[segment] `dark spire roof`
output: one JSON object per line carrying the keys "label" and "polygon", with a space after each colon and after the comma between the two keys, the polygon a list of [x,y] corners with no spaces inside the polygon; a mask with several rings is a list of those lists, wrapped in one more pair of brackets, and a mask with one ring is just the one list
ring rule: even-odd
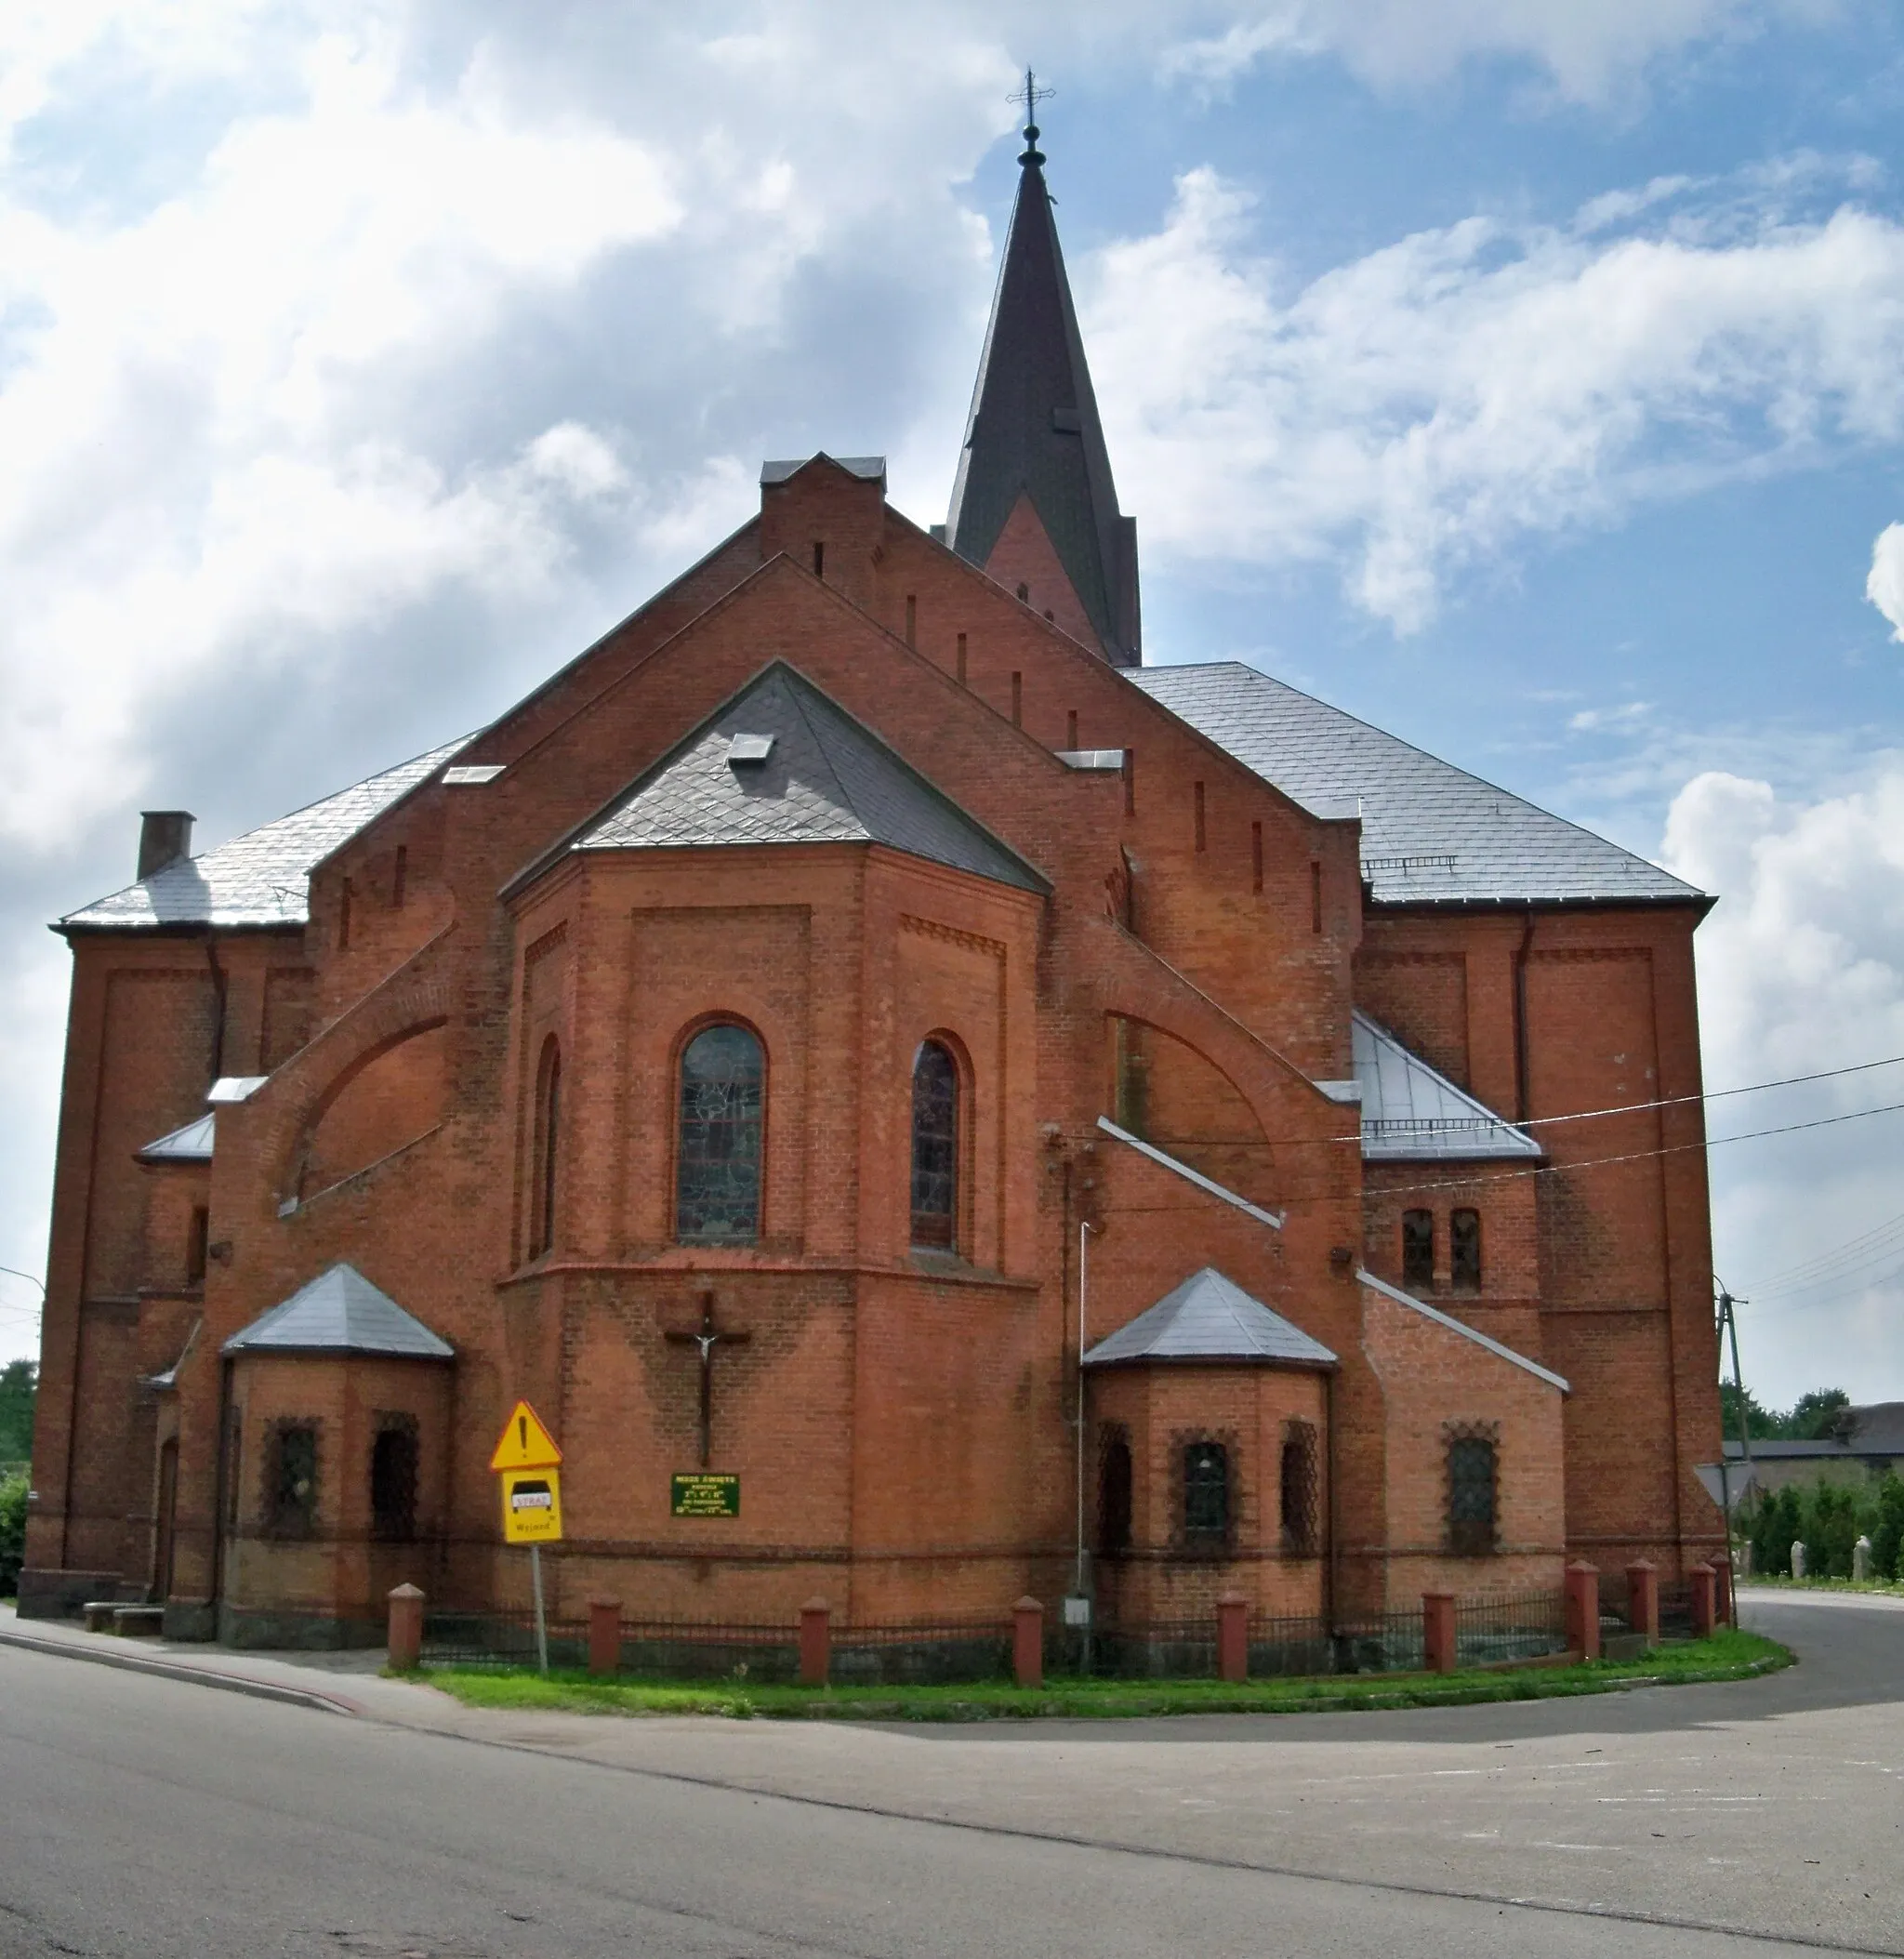
{"label": "dark spire roof", "polygon": [[1121,515],[1045,181],[1035,121],[1027,124],[1022,173],[945,526],[946,540],[963,558],[984,566],[1021,494],[1027,496],[1110,660],[1134,666],[1141,660],[1135,522]]}

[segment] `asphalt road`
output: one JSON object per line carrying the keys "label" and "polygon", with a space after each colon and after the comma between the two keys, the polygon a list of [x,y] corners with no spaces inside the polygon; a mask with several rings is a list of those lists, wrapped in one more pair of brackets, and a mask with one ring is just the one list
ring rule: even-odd
{"label": "asphalt road", "polygon": [[600,1954],[937,1954],[1453,1955],[1706,1955],[1826,1949],[1904,1953],[1904,1610],[1827,1600],[1752,1601],[1746,1616],[1799,1647],[1804,1664],[1768,1681],[1567,1701],[1376,1715],[932,1728],[474,1714],[426,1694],[378,1697],[377,1719],[350,1719],[0,1647],[0,1955],[74,1954],[585,1959]]}

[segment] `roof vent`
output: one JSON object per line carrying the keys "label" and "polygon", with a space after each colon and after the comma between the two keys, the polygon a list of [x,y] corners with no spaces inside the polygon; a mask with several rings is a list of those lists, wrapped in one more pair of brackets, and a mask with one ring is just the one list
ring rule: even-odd
{"label": "roof vent", "polygon": [[737,734],[730,737],[727,758],[729,765],[734,768],[757,767],[765,763],[771,756],[776,739],[774,735]]}
{"label": "roof vent", "polygon": [[173,863],[189,857],[194,816],[190,811],[142,811],[137,876],[141,881]]}

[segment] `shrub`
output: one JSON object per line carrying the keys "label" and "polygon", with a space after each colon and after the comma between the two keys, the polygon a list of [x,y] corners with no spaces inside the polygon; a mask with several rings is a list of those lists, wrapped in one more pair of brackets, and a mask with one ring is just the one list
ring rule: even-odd
{"label": "shrub", "polygon": [[1875,1514],[1871,1530],[1873,1575],[1888,1580],[1904,1579],[1904,1558],[1900,1558],[1900,1550],[1904,1550],[1904,1481],[1893,1471],[1878,1485],[1873,1506]]}
{"label": "shrub", "polygon": [[17,1590],[19,1573],[23,1563],[28,1486],[28,1479],[23,1473],[0,1479],[0,1596],[12,1596]]}
{"label": "shrub", "polygon": [[1854,1546],[1859,1532],[1859,1494],[1841,1484],[1821,1483],[1812,1490],[1801,1533],[1808,1549],[1808,1572],[1815,1576],[1845,1579],[1851,1576]]}
{"label": "shrub", "polygon": [[1752,1534],[1754,1571],[1768,1575],[1781,1575],[1790,1572],[1792,1544],[1804,1536],[1804,1520],[1799,1493],[1795,1487],[1788,1486],[1761,1501],[1753,1517]]}

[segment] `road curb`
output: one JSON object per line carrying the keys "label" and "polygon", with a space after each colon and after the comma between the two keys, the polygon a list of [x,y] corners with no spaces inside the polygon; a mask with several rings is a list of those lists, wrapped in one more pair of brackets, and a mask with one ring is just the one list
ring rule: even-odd
{"label": "road curb", "polygon": [[239,1694],[354,1718],[362,1717],[366,1710],[345,1697],[171,1661],[159,1656],[84,1647],[69,1641],[33,1637],[10,1627],[0,1627],[0,1644],[41,1654],[72,1659],[129,1672],[165,1677]]}

